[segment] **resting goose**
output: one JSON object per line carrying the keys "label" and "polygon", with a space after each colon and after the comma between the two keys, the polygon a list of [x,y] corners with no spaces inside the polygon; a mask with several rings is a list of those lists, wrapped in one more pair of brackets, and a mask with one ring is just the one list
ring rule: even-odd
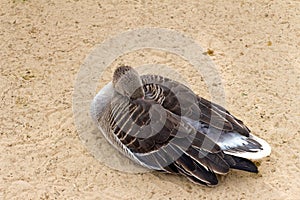
{"label": "resting goose", "polygon": [[115,70],[112,81],[102,88],[93,101],[91,108],[92,117],[107,140],[122,153],[135,162],[146,168],[156,170],[184,175],[193,182],[210,186],[218,184],[217,174],[226,175],[231,168],[256,173],[258,172],[256,165],[248,159],[257,159],[270,155],[271,149],[267,142],[253,135],[243,122],[232,115],[222,107],[198,96],[186,86],[176,81],[156,75],[146,75],[140,76],[136,70],[128,66],[121,66]]}

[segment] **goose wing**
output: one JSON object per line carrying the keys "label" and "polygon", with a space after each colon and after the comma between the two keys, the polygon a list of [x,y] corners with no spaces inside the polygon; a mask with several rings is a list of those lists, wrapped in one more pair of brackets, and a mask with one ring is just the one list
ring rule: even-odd
{"label": "goose wing", "polygon": [[235,117],[224,108],[218,105],[196,95],[194,92],[184,85],[180,83],[170,79],[156,75],[143,75],[141,78],[144,86],[144,90],[146,95],[146,99],[150,99],[162,105],[167,110],[178,116],[180,116],[189,124],[193,126],[196,130],[205,134],[219,145],[226,153],[240,157],[251,159],[259,159],[269,155],[271,151],[271,148],[267,142],[262,139],[257,137],[250,133],[250,130],[245,126],[243,122]]}
{"label": "goose wing", "polygon": [[201,122],[222,131],[231,132],[235,131],[245,136],[249,137],[250,130],[246,127],[242,121],[236,118],[231,114],[224,108],[218,105],[198,96],[194,92],[184,85],[178,82],[161,76],[155,75],[142,75],[141,78],[144,85],[144,89],[146,93],[146,97],[155,101],[162,105],[166,109],[179,116],[183,116],[193,121]]}
{"label": "goose wing", "polygon": [[[165,171],[173,173],[179,173],[184,175],[195,182],[208,185],[214,185],[218,183],[215,173],[222,174],[226,174],[236,163],[228,161],[228,155],[224,154],[218,145],[204,134],[198,131],[192,126],[173,113],[167,110],[160,104],[154,101],[141,99],[132,101],[124,97],[120,96],[112,100],[109,116],[109,125],[117,140],[123,145],[124,149],[134,155],[137,162],[152,169]],[[247,171],[257,171],[256,166],[252,163],[246,160],[249,167],[243,165]],[[234,157],[230,156],[229,157],[234,160]]]}

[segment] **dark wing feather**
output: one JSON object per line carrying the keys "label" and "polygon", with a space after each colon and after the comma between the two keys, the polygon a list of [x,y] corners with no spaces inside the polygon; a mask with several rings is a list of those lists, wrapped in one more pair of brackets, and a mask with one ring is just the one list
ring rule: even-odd
{"label": "dark wing feather", "polygon": [[177,160],[176,160],[175,164],[181,173],[182,173],[188,177],[193,177],[193,179],[191,179],[195,182],[199,182],[201,184],[212,185],[216,185],[218,182],[217,178],[214,172],[208,170],[204,167],[196,162],[187,155],[185,154],[184,154]]}
{"label": "dark wing feather", "polygon": [[189,156],[193,158],[195,161],[201,165],[202,165],[207,168],[211,171],[213,171],[219,174],[224,174],[228,173],[230,167],[224,159],[224,154],[220,152],[218,153],[210,153],[203,150],[199,149],[198,150],[192,147],[185,152],[189,155]]}
{"label": "dark wing feather", "polygon": [[229,164],[230,168],[246,171],[254,173],[258,173],[258,170],[255,164],[249,160],[248,160],[244,158],[238,157],[231,155],[226,155],[225,153],[224,158],[224,160]]}

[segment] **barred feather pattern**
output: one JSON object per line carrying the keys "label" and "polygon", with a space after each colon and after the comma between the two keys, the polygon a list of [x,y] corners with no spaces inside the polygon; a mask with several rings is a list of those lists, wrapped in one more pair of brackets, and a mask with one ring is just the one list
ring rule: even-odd
{"label": "barred feather pattern", "polygon": [[[182,84],[167,78],[155,75],[145,75],[140,77],[143,84],[143,89],[146,96],[142,99],[131,99],[114,91],[110,103],[106,104],[103,113],[96,121],[102,129],[106,138],[120,151],[134,161],[148,168],[173,173],[181,174],[185,176],[190,180],[196,183],[210,186],[219,183],[216,174],[227,174],[231,168],[257,173],[257,167],[249,160],[240,155],[250,152],[254,154],[264,149],[262,142],[255,137],[251,135],[250,130],[244,125],[242,121],[236,118],[232,115],[224,108],[200,97],[195,94],[188,88]],[[214,122],[210,122],[213,115]],[[215,137],[218,133],[219,137]]]}

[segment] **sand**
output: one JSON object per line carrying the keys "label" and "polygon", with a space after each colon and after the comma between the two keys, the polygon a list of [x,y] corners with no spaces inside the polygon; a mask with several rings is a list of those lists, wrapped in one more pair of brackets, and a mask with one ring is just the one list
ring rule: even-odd
{"label": "sand", "polygon": [[[258,199],[297,199],[300,192],[300,154],[300,78],[299,45],[300,5],[298,1],[204,1],[198,2],[167,1],[160,3],[145,1],[64,1],[11,0],[0,2],[0,43],[1,47],[0,74],[1,107],[0,150],[0,199]],[[91,154],[79,137],[72,110],[72,98],[77,75],[86,57],[92,52],[96,45],[122,32],[143,27],[168,28],[182,33],[192,38],[206,50],[220,73],[226,97],[226,107],[235,115],[242,119],[256,135],[265,139],[272,147],[272,155],[258,162],[260,172],[256,175],[238,171],[232,171],[220,180],[220,184],[213,188],[196,185],[181,177],[158,173],[150,173],[136,174],[117,171],[102,163]],[[111,74],[115,66],[126,63],[135,66],[154,63],[167,65],[179,71],[195,92],[211,99],[205,86],[201,87],[201,79],[196,73],[192,73],[189,64],[178,56],[146,49],[117,58],[99,81],[99,88],[111,79]]]}

